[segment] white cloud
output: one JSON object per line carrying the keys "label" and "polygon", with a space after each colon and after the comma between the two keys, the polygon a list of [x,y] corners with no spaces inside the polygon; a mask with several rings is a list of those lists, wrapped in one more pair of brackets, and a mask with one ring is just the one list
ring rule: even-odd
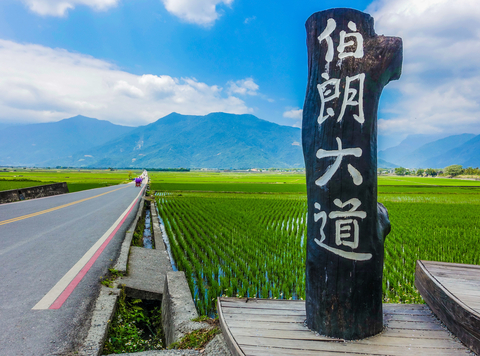
{"label": "white cloud", "polygon": [[81,5],[88,6],[98,11],[106,10],[109,8],[116,6],[119,0],[20,0],[24,3],[34,12],[44,16],[48,15],[53,16],[65,16],[68,10],[74,9],[76,5]]}
{"label": "white cloud", "polygon": [[0,121],[35,122],[43,122],[59,120],[79,114],[100,119],[105,119],[115,123],[135,126],[152,122],[172,112],[195,115],[201,115],[219,111],[240,114],[251,112],[244,101],[224,91],[220,86],[208,85],[193,78],[174,78],[167,75],[158,76],[150,74],[140,76],[121,71],[112,64],[89,56],[32,44],[20,44],[10,41],[0,40],[0,115]]}
{"label": "white cloud", "polygon": [[167,10],[168,11],[178,17],[190,23],[193,23],[201,25],[211,25],[220,15],[217,9],[217,5],[223,4],[228,6],[232,4],[234,0],[162,0]]}
{"label": "white cloud", "polygon": [[256,16],[251,16],[253,17],[249,17],[244,20],[244,23],[247,24],[248,24],[256,19]]}
{"label": "white cloud", "polygon": [[252,96],[257,95],[257,90],[258,92],[259,87],[254,81],[252,78],[247,78],[245,79],[236,81],[236,82],[231,81],[227,83],[229,84],[228,92],[231,94],[250,95]]}
{"label": "white cloud", "polygon": [[302,109],[294,109],[286,111],[283,113],[283,117],[287,118],[296,119],[294,120],[302,119],[303,111]]}
{"label": "white cloud", "polygon": [[[376,0],[366,11],[375,18],[377,34],[402,37],[404,45],[404,60],[402,76],[398,82],[393,82],[387,87],[399,94],[398,98],[387,111],[379,114],[379,134],[410,133],[460,133],[467,132],[480,133],[480,95],[477,89],[480,81],[480,68],[478,60],[480,56],[480,7],[477,0]],[[385,121],[384,116],[390,118]]]}
{"label": "white cloud", "polygon": [[283,113],[283,117],[288,118],[295,120],[295,124],[292,126],[297,127],[301,127],[301,123],[303,115],[303,109],[299,109],[295,108],[286,111]]}

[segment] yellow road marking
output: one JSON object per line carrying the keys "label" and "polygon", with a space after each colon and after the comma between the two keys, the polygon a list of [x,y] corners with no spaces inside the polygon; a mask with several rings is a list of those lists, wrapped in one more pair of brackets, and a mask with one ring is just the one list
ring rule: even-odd
{"label": "yellow road marking", "polygon": [[18,217],[2,221],[0,221],[0,226],[3,225],[18,221],[37,216],[50,212],[57,210],[77,204],[86,201],[117,191],[125,188],[127,187],[123,187],[107,192],[91,197],[83,199],[66,204],[56,207],[48,209],[34,213]]}

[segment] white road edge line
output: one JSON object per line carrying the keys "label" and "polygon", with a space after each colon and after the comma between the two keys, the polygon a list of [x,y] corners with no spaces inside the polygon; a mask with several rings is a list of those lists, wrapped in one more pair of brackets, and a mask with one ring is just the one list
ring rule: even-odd
{"label": "white road edge line", "polygon": [[31,310],[43,310],[48,309],[52,305],[65,289],[73,280],[88,262],[104,242],[120,223],[139,197],[143,190],[142,188],[138,195],[116,221],[105,233],[84,255],[57,283]]}

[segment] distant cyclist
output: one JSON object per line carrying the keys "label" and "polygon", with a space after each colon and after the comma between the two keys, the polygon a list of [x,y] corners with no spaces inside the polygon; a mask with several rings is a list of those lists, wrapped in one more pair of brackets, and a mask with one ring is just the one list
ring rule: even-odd
{"label": "distant cyclist", "polygon": [[142,182],[142,178],[141,177],[137,177],[136,179],[135,177],[135,181],[136,187],[140,187]]}

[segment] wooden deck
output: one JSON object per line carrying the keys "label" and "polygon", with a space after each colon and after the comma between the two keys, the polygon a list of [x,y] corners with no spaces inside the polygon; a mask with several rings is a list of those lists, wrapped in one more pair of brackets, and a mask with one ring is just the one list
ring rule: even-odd
{"label": "wooden deck", "polygon": [[357,341],[347,341],[320,336],[304,326],[305,314],[305,303],[301,301],[254,299],[218,298],[218,310],[221,328],[226,341],[233,355],[254,355],[259,356],[272,355],[311,356],[366,355],[391,355],[399,356],[403,355],[440,356],[471,355],[469,350],[457,340],[444,328],[426,305],[406,304],[384,304],[384,318],[385,330],[377,336]]}
{"label": "wooden deck", "polygon": [[415,284],[426,302],[438,317],[457,337],[475,353],[480,354],[480,266],[474,265],[459,264],[425,261],[417,261]]}

